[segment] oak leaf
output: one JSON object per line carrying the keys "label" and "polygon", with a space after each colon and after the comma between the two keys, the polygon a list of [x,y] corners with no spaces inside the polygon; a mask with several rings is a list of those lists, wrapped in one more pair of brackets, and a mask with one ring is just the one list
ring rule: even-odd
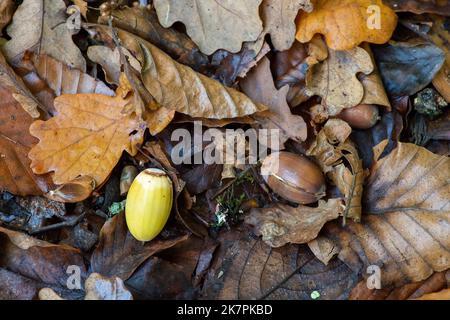
{"label": "oak leaf", "polygon": [[242,117],[260,111],[266,110],[267,106],[253,102],[244,94],[234,89],[224,86],[217,81],[209,78],[175,61],[158,48],[145,41],[124,31],[118,30],[118,35],[124,47],[134,54],[142,66],[141,76],[145,87],[157,102],[159,106],[195,117],[200,117],[217,119]]}
{"label": "oak leaf", "polygon": [[364,96],[364,87],[358,79],[356,75],[361,72],[367,75],[371,73],[375,69],[368,52],[359,47],[347,51],[341,51],[329,50],[329,55],[327,59],[321,63],[315,64],[309,69],[306,80],[307,89],[311,96],[315,94],[322,97],[322,103],[327,109],[329,115],[338,115],[342,109],[350,108],[359,104],[362,100]]}
{"label": "oak leaf", "polygon": [[55,99],[55,107],[58,115],[46,121],[35,121],[30,128],[30,133],[41,141],[30,151],[29,156],[32,161],[31,166],[34,172],[40,174],[54,171],[53,179],[56,184],[63,184],[71,181],[80,176],[91,176],[95,181],[97,186],[103,183],[119,160],[124,150],[133,155],[137,152],[136,145],[142,142],[145,125],[133,114],[128,115],[121,113],[129,101],[118,97],[113,97],[97,94],[77,94],[73,95],[63,95]]}
{"label": "oak leaf", "polygon": [[270,110],[252,116],[260,123],[263,128],[270,129],[279,129],[283,132],[280,137],[280,143],[281,145],[289,139],[297,141],[304,141],[307,137],[307,127],[305,122],[301,116],[293,115],[287,102],[286,97],[289,87],[285,86],[279,90],[276,89],[270,68],[270,62],[267,58],[263,58],[256,68],[253,69],[240,83],[243,92],[255,101],[268,106]]}
{"label": "oak leaf", "polygon": [[277,204],[267,208],[259,209],[252,209],[250,213],[245,219],[246,223],[254,226],[254,231],[257,235],[261,235],[264,242],[272,247],[280,247],[288,243],[294,243],[299,244],[306,243],[316,238],[319,232],[327,221],[336,219],[343,211],[343,206],[340,199],[331,199],[327,202],[320,200],[317,208],[310,207],[301,205],[295,208],[288,205]]}
{"label": "oak leaf", "polygon": [[84,72],[86,69],[86,62],[81,52],[72,40],[72,33],[65,24],[66,20],[66,7],[63,0],[24,0],[14,14],[13,21],[7,29],[7,33],[12,39],[4,45],[3,51],[8,60],[13,63],[19,61],[26,50],[37,52],[39,54],[47,54],[56,59],[60,60],[71,67],[76,68]]}
{"label": "oak leaf", "polygon": [[358,269],[364,274],[367,266],[375,264],[381,268],[382,275],[381,280],[382,287],[393,285],[399,286],[408,283],[425,279],[435,272],[446,270],[450,267],[450,212],[450,158],[436,155],[421,147],[406,143],[399,143],[397,148],[383,158],[379,158],[389,141],[385,140],[374,148],[376,162],[372,165],[371,174],[366,182],[363,202],[365,210],[361,224],[348,221],[348,227],[342,228],[331,222],[325,229],[325,235],[339,244],[341,251],[338,257],[354,268]]}
{"label": "oak leaf", "polygon": [[167,28],[177,21],[184,22],[188,34],[191,38],[199,47],[202,52],[209,55],[220,49],[224,49],[231,52],[238,52],[241,48],[243,41],[256,41],[262,30],[262,23],[259,16],[259,6],[263,0],[250,0],[237,2],[226,0],[155,0],[154,5],[157,12],[160,23]]}
{"label": "oak leaf", "polygon": [[314,9],[310,0],[264,0],[260,9],[262,18],[264,25],[263,33],[259,36],[263,38],[266,34],[270,34],[272,43],[274,47],[277,51],[283,51],[289,49],[292,45],[295,39],[296,28],[295,19],[300,9],[306,12],[310,12]]}
{"label": "oak leaf", "polygon": [[298,17],[297,30],[297,40],[303,43],[310,41],[314,35],[318,33],[323,34],[329,47],[334,50],[349,50],[354,48],[363,42],[367,42],[379,44],[385,43],[390,39],[397,24],[397,17],[395,13],[380,0],[318,0],[314,2],[314,9],[311,13],[301,12]]}

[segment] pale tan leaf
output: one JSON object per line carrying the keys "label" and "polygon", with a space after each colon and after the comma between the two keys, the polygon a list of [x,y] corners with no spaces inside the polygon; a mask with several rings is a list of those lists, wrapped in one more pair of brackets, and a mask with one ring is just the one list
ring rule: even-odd
{"label": "pale tan leaf", "polygon": [[339,253],[339,249],[334,242],[325,237],[319,236],[311,241],[307,243],[309,248],[314,254],[323,264],[327,265],[332,258]]}
{"label": "pale tan leaf", "polygon": [[347,51],[335,51],[330,48],[328,59],[321,63],[314,65],[309,69],[306,80],[307,88],[311,95],[317,95],[322,97],[322,104],[327,108],[329,115],[336,115],[345,108],[349,108],[360,104],[364,96],[364,87],[358,79],[356,75],[361,72],[367,75],[373,72],[374,66],[368,52],[358,47]]}
{"label": "pale tan leaf", "polygon": [[160,23],[166,28],[171,26],[174,22],[181,21],[186,25],[187,33],[191,38],[199,47],[201,51],[208,55],[213,53],[219,49],[224,49],[231,52],[238,52],[241,48],[243,41],[256,41],[262,30],[262,25],[259,15],[259,6],[263,0],[232,1],[228,0],[155,0],[154,5],[157,12]]}
{"label": "pale tan leaf", "polygon": [[24,52],[28,50],[36,52],[39,54],[46,54],[84,72],[86,69],[86,62],[80,51],[73,41],[71,32],[67,27],[65,23],[66,19],[66,7],[63,0],[24,0],[15,13],[11,25],[7,28],[7,32],[12,39],[4,45],[3,51],[8,60],[14,63],[21,59]]}

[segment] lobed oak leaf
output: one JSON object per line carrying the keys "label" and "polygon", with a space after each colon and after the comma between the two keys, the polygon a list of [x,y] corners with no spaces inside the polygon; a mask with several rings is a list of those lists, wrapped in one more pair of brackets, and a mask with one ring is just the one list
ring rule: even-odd
{"label": "lobed oak leaf", "polygon": [[301,12],[298,17],[296,39],[303,43],[310,41],[315,34],[319,33],[324,35],[328,46],[334,50],[349,50],[354,48],[363,42],[382,44],[387,42],[391,37],[396,27],[398,18],[395,13],[380,0],[317,0],[313,3],[314,9],[311,13]]}
{"label": "lobed oak leaf", "polygon": [[256,41],[262,30],[262,23],[259,16],[259,7],[262,0],[233,1],[227,0],[155,0],[154,5],[161,25],[167,28],[177,21],[183,22],[191,39],[197,44],[202,52],[209,55],[220,49],[224,49],[231,52],[238,52],[241,48],[243,41]]}
{"label": "lobed oak leaf", "polygon": [[327,109],[329,115],[336,115],[346,108],[350,108],[359,104],[364,97],[364,89],[363,85],[358,79],[356,75],[361,72],[368,75],[375,69],[370,54],[362,48],[358,47],[347,51],[341,51],[329,50],[329,55],[327,59],[321,63],[313,65],[308,72],[306,80],[307,89],[311,96],[315,94],[322,97],[322,103]]}
{"label": "lobed oak leaf", "polygon": [[95,181],[97,186],[103,183],[119,160],[124,150],[132,155],[136,154],[136,145],[142,143],[145,124],[134,114],[127,115],[122,113],[129,101],[118,97],[113,97],[97,94],[77,94],[73,95],[63,95],[55,99],[55,107],[58,115],[46,121],[36,121],[30,127],[30,133],[41,141],[30,151],[29,156],[32,161],[31,167],[34,172],[40,174],[54,171],[53,178],[56,184],[62,184],[70,182],[79,176],[91,176]]}

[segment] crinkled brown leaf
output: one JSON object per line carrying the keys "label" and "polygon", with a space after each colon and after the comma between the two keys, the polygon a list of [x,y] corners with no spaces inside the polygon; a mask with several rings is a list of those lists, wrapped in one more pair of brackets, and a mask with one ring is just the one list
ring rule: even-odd
{"label": "crinkled brown leaf", "polygon": [[326,226],[326,235],[338,243],[341,249],[339,257],[354,268],[364,273],[368,265],[379,265],[382,273],[381,282],[383,287],[391,285],[399,286],[409,282],[420,281],[430,276],[433,272],[445,270],[450,267],[450,217],[450,187],[449,183],[450,171],[450,161],[448,157],[435,155],[423,148],[412,144],[402,143],[387,156],[379,158],[388,141],[384,141],[374,148],[376,161],[372,167],[370,176],[365,184],[364,213],[361,224],[349,221],[347,227],[342,228],[333,223]]}
{"label": "crinkled brown leaf", "polygon": [[39,54],[47,54],[57,59],[70,66],[78,69],[84,72],[86,69],[86,62],[80,50],[74,43],[72,39],[72,31],[66,26],[66,7],[64,1],[60,0],[24,0],[15,13],[11,24],[7,29],[7,33],[12,39],[7,42],[3,47],[3,51],[8,60],[14,63],[20,60],[24,52],[28,50],[33,51]]}
{"label": "crinkled brown leaf", "polygon": [[358,79],[356,75],[361,72],[368,75],[373,71],[374,67],[369,53],[359,47],[346,51],[335,51],[331,49],[329,51],[328,59],[321,63],[315,65],[310,68],[307,75],[306,82],[307,88],[311,95],[317,95],[322,97],[322,104],[326,106],[327,110],[330,115],[337,115],[342,109],[349,108],[360,104],[364,96],[364,87]]}
{"label": "crinkled brown leaf", "polygon": [[310,12],[313,10],[313,6],[310,0],[264,0],[261,5],[260,11],[264,26],[262,38],[266,34],[270,34],[272,43],[275,49],[279,51],[283,51],[289,49],[292,45],[295,39],[296,28],[295,19],[300,9],[306,12]]}
{"label": "crinkled brown leaf", "polygon": [[137,241],[129,232],[127,228],[124,214],[123,212],[108,220],[101,229],[99,243],[91,257],[91,267],[92,271],[110,277],[117,276],[123,280],[127,280],[141,264],[151,256],[158,252],[171,247],[178,243],[187,239],[187,235],[178,236],[173,238],[167,239],[158,238],[146,243]]}
{"label": "crinkled brown leaf", "polygon": [[[367,42],[380,44],[385,43],[390,39],[397,24],[397,16],[390,8],[383,4],[382,0],[319,0],[314,2],[314,10],[310,13],[300,12],[297,22],[297,32],[296,39],[303,43],[310,41],[313,36],[317,33],[323,34],[329,47],[334,50],[349,50],[354,48],[363,42]],[[369,25],[375,23],[374,17],[379,13],[380,27]],[[368,10],[369,6],[374,6],[380,11]]]}
{"label": "crinkled brown leaf", "polygon": [[185,24],[187,32],[190,37],[199,47],[202,52],[209,55],[220,49],[225,49],[231,52],[238,52],[241,48],[243,41],[256,41],[262,30],[262,24],[259,15],[259,6],[263,0],[251,0],[235,2],[220,0],[155,0],[154,5],[157,12],[160,23],[167,28],[177,21],[181,21]]}
{"label": "crinkled brown leaf", "polygon": [[338,217],[343,211],[344,208],[340,199],[331,199],[327,202],[320,200],[317,208],[310,207],[301,205],[295,208],[288,205],[277,204],[267,208],[252,209],[250,213],[245,219],[246,223],[254,226],[254,232],[258,235],[262,236],[262,240],[267,244],[275,248],[280,247],[288,243],[304,244],[316,238],[325,223]]}
{"label": "crinkled brown leaf", "polygon": [[334,259],[326,266],[316,258],[308,249],[306,245],[287,245],[280,248],[272,248],[260,240],[248,236],[249,230],[228,231],[219,238],[221,244],[216,253],[216,258],[207,275],[203,288],[203,296],[208,299],[259,299],[304,300],[311,299],[311,292],[316,290],[320,292],[322,299],[346,299],[351,289],[357,282],[357,275],[338,259]]}
{"label": "crinkled brown leaf", "polygon": [[240,82],[241,89],[251,98],[256,101],[269,107],[269,110],[260,114],[252,115],[260,123],[263,128],[269,129],[277,129],[282,130],[280,140],[281,145],[289,139],[297,141],[304,141],[307,137],[307,127],[305,122],[301,116],[293,115],[286,100],[286,95],[290,87],[286,86],[279,90],[275,88],[270,67],[270,63],[267,58],[263,58],[259,63],[257,67],[250,72],[245,79]]}
{"label": "crinkled brown leaf", "polygon": [[[307,154],[315,157],[329,177],[345,197],[344,224],[346,218],[350,218],[356,221],[360,221],[361,217],[361,201],[365,176],[362,162],[359,157],[358,152],[354,145],[348,138],[352,130],[345,121],[338,119],[332,119],[327,121],[324,127],[319,133],[315,141],[308,150]],[[344,158],[350,167],[347,167],[343,162]]]}
{"label": "crinkled brown leaf", "polygon": [[339,253],[339,249],[334,242],[327,238],[322,236],[319,236],[312,240],[307,243],[309,248],[314,254],[324,265],[328,265],[328,264],[332,258]]}

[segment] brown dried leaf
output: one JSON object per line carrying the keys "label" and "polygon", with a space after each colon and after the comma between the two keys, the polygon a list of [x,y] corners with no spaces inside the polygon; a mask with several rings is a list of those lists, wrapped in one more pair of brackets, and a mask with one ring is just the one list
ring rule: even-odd
{"label": "brown dried leaf", "polygon": [[[444,64],[442,68],[438,73],[433,80],[433,85],[446,100],[450,104],[450,50],[449,45],[450,41],[450,37],[449,18],[443,19],[445,18],[438,16],[432,16],[433,22],[432,27],[429,33],[431,40],[444,51],[446,59]],[[450,4],[447,5],[450,7]]]}
{"label": "brown dried leaf", "polygon": [[337,242],[341,248],[340,258],[350,265],[364,272],[366,267],[373,264],[380,266],[382,274],[381,283],[383,287],[393,285],[399,286],[411,282],[423,280],[435,272],[450,269],[450,222],[450,187],[448,183],[450,175],[450,158],[443,156],[439,156],[413,144],[400,143],[390,154],[380,159],[380,155],[389,141],[385,140],[374,148],[376,162],[372,166],[371,174],[365,185],[365,196],[363,200],[365,210],[361,224],[349,221],[347,228],[340,228],[332,223],[326,226],[326,235]]}
{"label": "brown dried leaf", "polygon": [[262,24],[259,15],[259,6],[263,0],[250,0],[230,3],[229,1],[217,0],[155,0],[154,5],[157,12],[160,23],[167,28],[177,21],[181,21],[185,24],[187,32],[190,37],[199,47],[202,52],[209,55],[220,49],[224,49],[231,52],[238,52],[241,48],[243,41],[256,41],[262,30]]}
{"label": "brown dried leaf", "polygon": [[88,176],[80,176],[67,183],[61,185],[45,194],[47,198],[55,201],[67,203],[74,203],[82,201],[88,198],[94,190],[96,186],[96,182],[92,177]]}
{"label": "brown dried leaf", "polygon": [[79,49],[74,43],[72,39],[72,31],[66,26],[66,7],[64,1],[60,0],[24,0],[16,11],[14,15],[12,24],[7,28],[7,32],[12,39],[3,46],[3,51],[8,60],[13,63],[19,62],[25,51],[33,51],[39,54],[47,54],[74,68],[78,69],[85,72],[86,68],[86,63],[84,58]]}
{"label": "brown dried leaf", "polygon": [[[334,50],[349,50],[354,48],[363,42],[367,42],[379,44],[385,43],[390,39],[397,24],[397,16],[390,8],[383,4],[382,0],[318,0],[314,2],[314,9],[311,13],[301,12],[297,20],[297,40],[303,43],[310,41],[315,34],[319,33],[323,34],[329,47]],[[376,24],[377,13],[379,16],[380,28]],[[380,11],[368,10],[372,5]],[[371,27],[370,23],[375,24]]]}
{"label": "brown dried leaf", "polygon": [[189,235],[183,235],[168,239],[164,239],[160,237],[145,244],[136,240],[129,232],[126,223],[124,214],[123,212],[108,220],[101,229],[99,242],[90,259],[92,271],[110,277],[118,277],[125,281],[129,278],[140,265],[151,256],[174,245],[187,239]]}
{"label": "brown dried leaf", "polygon": [[134,114],[128,115],[121,113],[129,102],[119,97],[112,97],[96,94],[78,94],[74,95],[64,95],[55,99],[55,105],[58,115],[47,121],[35,121],[30,128],[30,133],[41,141],[30,151],[29,156],[32,161],[31,167],[35,173],[40,174],[53,171],[53,178],[56,184],[64,184],[70,182],[80,176],[89,176],[93,178],[98,186],[103,183],[119,160],[124,150],[133,155],[137,154],[136,145],[142,142],[145,126]]}
{"label": "brown dried leaf", "polygon": [[255,239],[248,235],[248,230],[227,232],[219,237],[221,244],[216,254],[216,258],[207,275],[203,288],[203,296],[208,299],[264,299],[289,300],[311,299],[311,291],[319,291],[322,299],[346,299],[350,291],[358,281],[357,275],[338,259],[334,259],[326,266],[316,258],[308,249],[306,245],[287,245],[280,248],[272,248],[260,240]]}
{"label": "brown dried leaf", "polygon": [[[207,56],[203,54],[189,37],[173,28],[165,28],[160,25],[158,18],[154,10],[150,10],[146,7],[139,6],[131,8],[125,7],[117,8],[112,10],[111,14],[114,18],[112,21],[112,25],[134,34],[151,43],[158,47],[180,63],[187,65],[198,71],[203,68],[209,65],[209,60]],[[99,16],[99,23],[108,25],[109,15]]]}
{"label": "brown dried leaf", "polygon": [[318,237],[311,241],[307,243],[309,248],[314,254],[324,265],[328,265],[328,264],[332,258],[339,253],[339,249],[334,242],[327,238],[322,236],[318,236]]}
{"label": "brown dried leaf", "polygon": [[119,30],[118,34],[124,47],[134,54],[142,66],[142,77],[145,87],[160,106],[195,117],[201,117],[217,119],[228,118],[234,118],[249,115],[259,111],[264,111],[268,107],[252,102],[248,97],[234,89],[223,86],[218,82],[194,71],[190,68],[174,61],[162,51],[144,40]]}
{"label": "brown dried leaf", "polygon": [[326,106],[327,110],[330,115],[338,115],[342,109],[349,108],[360,104],[364,96],[364,87],[358,79],[356,75],[361,72],[368,75],[375,69],[369,53],[359,47],[355,48],[347,51],[335,51],[330,49],[328,59],[321,63],[314,65],[309,69],[306,80],[307,88],[311,96],[315,94],[322,97],[322,104]]}
{"label": "brown dried leaf", "polygon": [[86,290],[85,300],[134,300],[131,294],[124,285],[123,280],[118,277],[105,277],[100,274],[96,273],[91,273],[86,280],[85,285],[85,292]]}
{"label": "brown dried leaf", "polygon": [[68,266],[72,265],[79,266],[81,273],[81,277],[85,276],[86,269],[81,252],[77,249],[64,245],[57,245],[33,238],[19,232],[13,231],[0,227],[0,252],[2,252],[0,259],[0,266],[31,279],[51,285],[66,286],[69,275],[66,273]]}
{"label": "brown dried leaf", "polygon": [[299,11],[302,10],[306,12],[310,12],[313,10],[313,6],[310,0],[264,0],[260,9],[261,15],[264,25],[263,34],[259,37],[263,37],[267,34],[270,34],[272,43],[274,47],[277,51],[281,51],[288,50],[292,45],[294,43],[296,30],[295,19]]}
{"label": "brown dried leaf", "polygon": [[252,70],[245,79],[240,82],[241,89],[252,99],[269,107],[268,111],[258,114],[253,115],[263,128],[269,129],[278,129],[282,130],[282,134],[280,138],[280,146],[289,139],[301,142],[307,139],[307,127],[305,122],[301,116],[292,114],[286,100],[286,95],[289,89],[288,85],[277,91],[275,87],[270,68],[270,63],[267,58],[263,58],[260,62],[257,67]]}
{"label": "brown dried leaf", "polygon": [[315,239],[325,223],[338,217],[342,213],[344,208],[340,199],[331,199],[327,202],[320,200],[317,208],[310,207],[301,205],[295,208],[288,205],[277,204],[267,208],[252,209],[245,219],[246,224],[254,226],[254,231],[256,235],[261,236],[263,241],[270,246],[277,248],[289,243],[303,244]]}
{"label": "brown dried leaf", "polygon": [[426,294],[414,300],[450,300],[450,289],[445,289],[438,292]]}

